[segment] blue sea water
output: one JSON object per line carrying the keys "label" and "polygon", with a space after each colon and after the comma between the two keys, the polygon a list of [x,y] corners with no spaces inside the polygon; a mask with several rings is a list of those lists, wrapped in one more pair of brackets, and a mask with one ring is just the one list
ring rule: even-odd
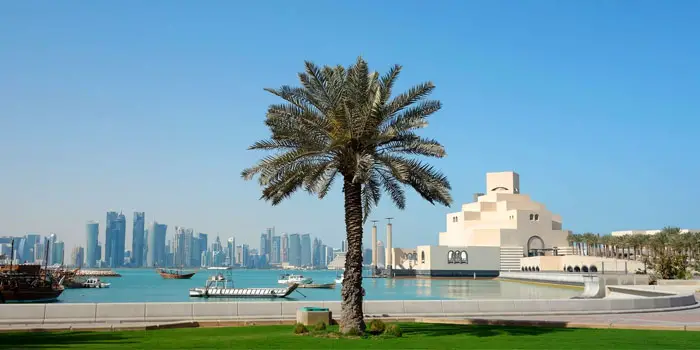
{"label": "blue sea water", "polygon": [[[392,279],[364,278],[363,283],[366,293],[365,300],[428,300],[451,299],[551,299],[568,298],[581,294],[576,290],[496,280],[448,279],[424,279],[402,278]],[[190,288],[204,286],[207,278],[211,275],[211,271],[200,270],[189,280],[164,279],[152,269],[116,269],[123,277],[109,278],[102,278],[102,281],[112,283],[109,289],[66,289],[59,298],[59,302],[70,303],[158,302],[180,302],[233,301],[237,299],[213,298],[190,298],[188,293]],[[326,270],[299,271],[263,270],[233,270],[232,274],[235,287],[281,287],[276,283],[281,273],[295,273],[313,278],[314,283],[332,283],[339,272]],[[335,289],[301,289],[285,299],[262,299],[272,301],[295,300],[330,301],[341,300],[341,288],[338,284]]]}

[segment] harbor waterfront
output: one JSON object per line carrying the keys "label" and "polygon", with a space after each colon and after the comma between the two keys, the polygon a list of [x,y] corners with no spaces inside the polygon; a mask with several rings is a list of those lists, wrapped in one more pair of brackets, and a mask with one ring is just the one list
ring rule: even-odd
{"label": "harbor waterfront", "polygon": [[[363,283],[366,293],[365,300],[417,300],[480,299],[566,299],[582,294],[580,289],[563,288],[488,279],[426,279],[404,278],[389,279],[379,278],[364,278]],[[190,298],[188,292],[190,288],[203,287],[211,273],[205,269],[199,270],[190,280],[164,279],[152,269],[116,269],[122,277],[104,279],[111,284],[110,289],[66,289],[59,298],[59,303],[104,303],[149,302],[197,302],[239,300],[235,298]],[[234,286],[239,288],[254,287],[282,287],[277,282],[281,274],[288,273],[300,274],[312,278],[315,283],[333,283],[340,271],[320,270],[295,271],[291,270],[232,270]],[[341,285],[334,289],[305,289],[291,294],[289,298],[260,299],[279,302],[307,300],[312,301],[330,301],[341,300]]]}

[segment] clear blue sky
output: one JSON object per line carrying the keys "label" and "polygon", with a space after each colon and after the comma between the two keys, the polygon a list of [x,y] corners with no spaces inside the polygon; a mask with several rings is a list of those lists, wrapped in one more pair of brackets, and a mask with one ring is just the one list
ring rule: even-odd
{"label": "clear blue sky", "polygon": [[[238,173],[261,155],[244,149],[268,133],[262,122],[267,105],[277,101],[262,88],[293,84],[306,59],[321,64],[349,64],[362,54],[375,70],[386,71],[394,62],[405,66],[398,89],[430,79],[438,86],[434,96],[445,104],[425,133],[444,142],[449,157],[432,163],[444,170],[453,184],[454,210],[484,188],[485,172],[513,170],[521,174],[521,190],[563,216],[565,228],[578,232],[657,228],[667,225],[700,228],[698,133],[700,129],[700,2],[694,1],[279,1],[4,1],[0,10],[0,234],[57,233],[69,246],[85,243],[85,220],[104,220],[107,209],[125,210],[130,226],[132,210],[146,211],[147,220],[190,227],[211,235],[234,236],[257,247],[259,234],[266,227],[275,225],[278,232],[308,232],[337,247],[345,232],[340,189],[323,202],[302,193],[277,208],[259,200],[260,190],[255,182],[242,182]],[[396,217],[394,246],[435,244],[450,208],[433,207],[411,194],[406,211],[395,210],[386,196],[374,218]]]}

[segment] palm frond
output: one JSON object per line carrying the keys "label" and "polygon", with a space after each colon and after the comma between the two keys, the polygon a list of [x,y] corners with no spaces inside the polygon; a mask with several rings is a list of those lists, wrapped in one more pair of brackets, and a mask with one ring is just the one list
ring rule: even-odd
{"label": "palm frond", "polygon": [[427,126],[427,118],[442,108],[440,101],[424,100],[434,89],[434,85],[427,81],[393,97],[393,88],[403,67],[396,65],[383,75],[370,71],[366,61],[360,57],[346,69],[342,66],[318,66],[307,60],[304,71],[298,75],[301,87],[283,86],[277,89],[265,89],[285,101],[268,107],[265,123],[271,133],[270,138],[253,143],[248,149],[276,152],[262,158],[257,164],[242,171],[241,176],[248,181],[256,176],[263,189],[261,198],[275,205],[301,188],[321,198],[326,196],[338,175],[342,175],[345,181],[359,186],[364,221],[378,204],[383,192],[391,197],[393,203],[401,210],[406,206],[405,186],[411,187],[429,202],[447,205],[451,202],[450,185],[445,176],[431,166],[412,158],[418,156],[442,158],[446,155],[445,148],[436,140],[417,135],[416,130]]}
{"label": "palm frond", "polygon": [[435,86],[430,82],[426,82],[415,86],[411,87],[408,91],[397,96],[388,103],[388,111],[390,115],[392,115],[399,112],[405,108],[421,100],[430,94],[434,90]]}
{"label": "palm frond", "polygon": [[390,153],[394,152],[402,154],[418,155],[430,157],[441,158],[446,156],[445,148],[436,140],[433,139],[423,138],[411,133],[407,133],[390,138],[387,142],[382,143],[382,147],[378,149],[378,153]]}
{"label": "palm frond", "polygon": [[424,101],[410,108],[406,109],[402,112],[388,119],[381,128],[381,133],[396,134],[426,127],[429,123],[425,119],[442,108],[440,101],[430,101]]}
{"label": "palm frond", "polygon": [[392,171],[395,178],[402,183],[410,186],[420,194],[424,199],[432,204],[439,203],[448,207],[452,200],[450,193],[451,185],[445,176],[431,166],[414,159],[409,159],[398,156],[382,155],[376,159]]}
{"label": "palm frond", "polygon": [[381,197],[380,182],[379,177],[376,171],[373,171],[367,180],[363,183],[362,188],[362,202],[363,222],[367,222],[366,221],[374,207],[378,204]]}

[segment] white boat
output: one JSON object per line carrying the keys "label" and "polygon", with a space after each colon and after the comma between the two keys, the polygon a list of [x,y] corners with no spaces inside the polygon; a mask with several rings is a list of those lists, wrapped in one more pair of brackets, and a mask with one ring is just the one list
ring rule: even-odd
{"label": "white boat", "polygon": [[284,288],[235,288],[231,279],[225,277],[221,272],[209,278],[204,288],[191,288],[189,291],[189,297],[209,297],[232,298],[283,298],[287,296],[297,289],[298,284],[291,284]]}
{"label": "white boat", "polygon": [[280,275],[280,279],[278,281],[279,284],[309,284],[314,283],[312,279],[308,277],[304,277],[303,275],[287,274],[282,274],[284,275]]}
{"label": "white boat", "polygon": [[88,278],[85,282],[81,283],[84,288],[109,288],[111,284],[109,283],[102,282],[98,279],[100,278],[96,278],[92,277],[94,278]]}
{"label": "white boat", "polygon": [[335,281],[337,284],[342,284],[344,279],[344,273],[337,276],[337,279],[336,277]]}

